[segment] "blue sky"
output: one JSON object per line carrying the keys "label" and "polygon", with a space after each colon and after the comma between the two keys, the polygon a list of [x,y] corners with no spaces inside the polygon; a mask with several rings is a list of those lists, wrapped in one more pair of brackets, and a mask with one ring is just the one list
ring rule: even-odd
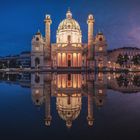
{"label": "blue sky", "polygon": [[140,48],[140,6],[140,0],[26,0],[22,1],[16,0],[1,0],[0,3],[0,45],[0,56],[12,54],[17,54],[23,51],[27,51],[31,49],[31,42],[32,36],[36,33],[39,28],[44,36],[44,20],[45,14],[50,14],[52,19],[51,32],[51,41],[54,43],[56,40],[56,31],[59,24],[65,17],[66,12],[69,6],[73,14],[73,17],[78,21],[81,27],[83,34],[83,42],[87,42],[87,26],[86,22],[88,14],[92,13],[95,18],[95,34],[99,29],[103,31],[107,39],[108,43],[108,48],[111,49],[121,47],[127,44],[138,46]]}

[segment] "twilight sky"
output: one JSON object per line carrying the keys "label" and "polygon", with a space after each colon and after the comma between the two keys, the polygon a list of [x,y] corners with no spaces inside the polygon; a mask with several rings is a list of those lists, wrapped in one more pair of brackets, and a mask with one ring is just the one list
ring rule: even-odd
{"label": "twilight sky", "polygon": [[0,42],[0,56],[12,54],[17,54],[23,51],[27,51],[31,49],[31,42],[32,36],[36,33],[39,28],[44,36],[44,22],[45,14],[50,14],[52,19],[51,32],[51,39],[53,43],[56,41],[56,31],[59,24],[65,17],[66,12],[69,6],[73,14],[73,18],[77,20],[80,24],[83,35],[83,42],[87,42],[87,24],[86,22],[88,14],[92,13],[95,18],[95,30],[94,35],[99,29],[103,31],[107,39],[108,43],[108,48],[111,49],[128,45],[134,46],[138,46],[140,49],[140,0],[22,0],[0,0]]}

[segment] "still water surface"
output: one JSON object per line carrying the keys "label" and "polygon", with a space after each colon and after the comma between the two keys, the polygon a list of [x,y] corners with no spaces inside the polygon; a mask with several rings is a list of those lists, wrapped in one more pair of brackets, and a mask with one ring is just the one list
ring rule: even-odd
{"label": "still water surface", "polygon": [[104,74],[100,73],[96,75],[94,74],[59,74],[55,73],[31,74],[5,74],[1,73],[0,78],[0,140],[19,139],[38,139],[42,140],[51,139],[95,139],[95,140],[102,139],[133,139],[131,140],[140,139],[140,74],[128,73],[130,74]]}

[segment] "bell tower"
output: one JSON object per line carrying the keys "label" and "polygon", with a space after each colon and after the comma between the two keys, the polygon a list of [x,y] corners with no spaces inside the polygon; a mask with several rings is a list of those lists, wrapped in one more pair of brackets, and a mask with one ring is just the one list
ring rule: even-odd
{"label": "bell tower", "polygon": [[97,70],[102,70],[107,67],[107,42],[105,37],[103,33],[102,32],[98,32],[98,33],[95,38],[95,43],[94,41],[95,49],[94,47],[95,51],[94,49],[95,53],[95,57],[94,55],[97,65],[95,66],[99,69]]}
{"label": "bell tower", "polygon": [[44,50],[44,41],[41,33],[40,32],[39,30],[33,37],[31,44],[32,45],[31,52],[31,67],[34,68],[38,69],[39,68],[43,68],[44,64],[44,56],[43,58]]}

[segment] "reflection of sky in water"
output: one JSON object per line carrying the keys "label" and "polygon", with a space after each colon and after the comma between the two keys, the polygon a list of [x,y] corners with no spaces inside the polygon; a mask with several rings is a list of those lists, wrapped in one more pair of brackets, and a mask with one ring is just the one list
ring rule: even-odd
{"label": "reflection of sky in water", "polygon": [[[140,114],[139,110],[140,104],[139,100],[140,96],[140,93],[122,93],[118,91],[113,89],[103,90],[107,92],[106,93],[105,100],[102,107],[98,107],[94,99],[93,105],[94,104],[93,112],[95,121],[92,127],[89,127],[87,121],[87,96],[83,93],[82,102],[82,106],[81,111],[77,119],[73,121],[72,128],[68,129],[65,124],[65,121],[61,119],[57,112],[56,107],[56,98],[54,95],[51,99],[51,110],[52,120],[50,128],[45,126],[45,105],[38,107],[35,106],[32,100],[32,93],[31,95],[33,89],[29,88],[22,87],[18,84],[21,82],[14,84],[1,82],[0,85],[1,96],[0,109],[1,113],[0,118],[0,138],[2,139],[10,137],[13,138],[29,138],[55,139],[59,137],[63,139],[68,137],[76,139],[80,137],[84,136],[90,139],[112,138],[126,137],[130,138],[130,135],[134,137],[138,136],[138,131],[140,128],[140,121],[139,123]],[[100,84],[99,86],[96,82],[96,88],[94,85],[94,90],[96,90],[100,87],[105,88]]]}

